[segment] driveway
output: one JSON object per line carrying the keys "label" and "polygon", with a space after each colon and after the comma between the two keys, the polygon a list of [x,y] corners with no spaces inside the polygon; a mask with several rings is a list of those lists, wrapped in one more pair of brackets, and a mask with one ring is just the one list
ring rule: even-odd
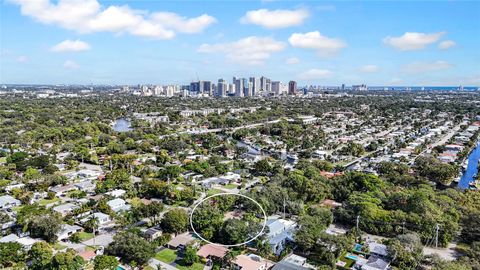
{"label": "driveway", "polygon": [[148,261],[148,265],[155,269],[157,269],[157,266],[160,265],[161,265],[161,269],[170,270],[179,270],[179,269],[173,266],[166,263],[160,261],[154,258],[153,258]]}
{"label": "driveway", "polygon": [[94,246],[101,246],[105,247],[109,245],[112,241],[113,243],[113,236],[109,234],[100,234],[102,235],[97,235],[97,236],[91,239],[81,242],[85,245]]}

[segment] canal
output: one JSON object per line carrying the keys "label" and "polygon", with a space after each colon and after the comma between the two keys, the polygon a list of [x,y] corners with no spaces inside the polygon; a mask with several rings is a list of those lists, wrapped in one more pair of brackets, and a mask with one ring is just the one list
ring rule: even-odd
{"label": "canal", "polygon": [[469,188],[468,187],[470,182],[474,180],[474,175],[478,173],[478,163],[480,159],[480,143],[477,143],[476,147],[474,149],[470,154],[468,158],[468,163],[467,167],[459,181],[459,182],[458,186],[463,189]]}
{"label": "canal", "polygon": [[119,118],[114,122],[112,127],[114,131],[119,132],[127,132],[133,130],[131,127],[131,122],[127,119],[123,118]]}

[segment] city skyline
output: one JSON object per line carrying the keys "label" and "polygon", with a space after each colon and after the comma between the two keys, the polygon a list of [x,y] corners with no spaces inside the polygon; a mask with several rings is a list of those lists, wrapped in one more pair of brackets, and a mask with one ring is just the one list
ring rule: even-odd
{"label": "city skyline", "polygon": [[263,75],[285,83],[294,80],[300,85],[329,85],[354,84],[383,85],[480,86],[479,19],[475,20],[476,11],[480,8],[480,2],[354,2],[280,2],[276,1],[230,2],[222,7],[215,2],[198,3],[185,1],[180,6],[174,2],[143,2],[119,1],[114,3],[94,0],[82,1],[33,1],[10,0],[2,2],[2,30],[0,83],[5,84],[15,83],[36,84],[186,84],[199,80],[217,82],[218,77],[230,81],[232,76],[259,77]]}

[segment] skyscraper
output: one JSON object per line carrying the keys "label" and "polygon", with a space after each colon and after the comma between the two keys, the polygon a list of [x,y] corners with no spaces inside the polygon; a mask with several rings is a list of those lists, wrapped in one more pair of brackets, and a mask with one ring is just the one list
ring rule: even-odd
{"label": "skyscraper", "polygon": [[235,96],[239,97],[243,97],[244,95],[244,79],[240,78],[241,79],[236,79],[234,76],[235,82],[234,80],[235,86]]}
{"label": "skyscraper", "polygon": [[288,93],[290,95],[295,95],[297,90],[297,85],[296,81],[291,81],[289,82]]}
{"label": "skyscraper", "polygon": [[266,91],[267,89],[267,78],[263,76],[260,79],[260,90],[262,91]]}
{"label": "skyscraper", "polygon": [[228,89],[228,85],[225,79],[220,79],[219,78],[217,87],[217,91],[216,95],[222,97],[223,97],[227,96]]}

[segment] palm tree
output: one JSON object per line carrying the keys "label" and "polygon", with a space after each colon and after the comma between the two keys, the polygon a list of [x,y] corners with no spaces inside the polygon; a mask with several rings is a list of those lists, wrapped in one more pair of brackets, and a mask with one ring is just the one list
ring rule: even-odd
{"label": "palm tree", "polygon": [[230,250],[228,250],[225,254],[223,258],[223,264],[227,269],[231,269],[232,268],[232,264],[235,257],[235,254]]}
{"label": "palm tree", "polygon": [[92,228],[94,238],[93,239],[94,244],[92,245],[95,245],[95,239],[96,231],[97,231],[99,226],[99,222],[98,218],[93,215],[92,215],[89,220],[88,220],[86,225],[91,228]]}

